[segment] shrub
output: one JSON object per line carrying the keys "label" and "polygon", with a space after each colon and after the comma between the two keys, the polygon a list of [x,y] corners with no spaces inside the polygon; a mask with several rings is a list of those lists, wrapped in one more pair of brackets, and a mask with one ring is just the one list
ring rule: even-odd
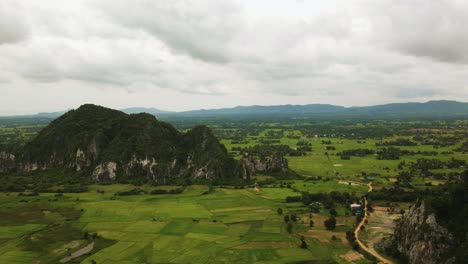
{"label": "shrub", "polygon": [[324,224],[327,230],[334,230],[336,227],[336,219],[333,217],[330,218],[324,221]]}

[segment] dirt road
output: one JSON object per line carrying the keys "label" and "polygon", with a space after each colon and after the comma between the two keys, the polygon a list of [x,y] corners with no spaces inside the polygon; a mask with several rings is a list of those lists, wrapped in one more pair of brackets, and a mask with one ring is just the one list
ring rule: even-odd
{"label": "dirt road", "polygon": [[[367,252],[377,258],[380,262],[380,263],[391,264],[395,264],[391,261],[386,259],[374,251],[371,251],[365,244],[360,241],[359,236],[359,232],[361,228],[364,224],[367,219],[367,207],[368,201],[367,203],[367,198],[364,198],[364,215],[361,221],[356,228],[354,232],[355,238],[361,249]],[[372,182],[371,182],[367,184],[368,188],[368,192],[372,192]]]}
{"label": "dirt road", "polygon": [[66,257],[60,260],[60,263],[64,263],[69,261],[75,258],[79,257],[92,251],[94,247],[94,241],[86,246],[76,251],[69,256]]}

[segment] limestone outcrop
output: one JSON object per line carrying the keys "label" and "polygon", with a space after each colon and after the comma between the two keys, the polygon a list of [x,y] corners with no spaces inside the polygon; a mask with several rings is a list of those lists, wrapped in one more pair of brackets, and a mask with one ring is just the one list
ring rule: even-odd
{"label": "limestone outcrop", "polygon": [[104,182],[106,181],[110,181],[116,178],[117,163],[113,162],[107,162],[97,166],[92,173],[95,180]]}
{"label": "limestone outcrop", "polygon": [[288,163],[287,159],[283,156],[278,154],[273,154],[263,158],[256,158],[252,156],[247,156],[242,159],[245,168],[248,172],[252,173],[275,172],[279,172],[277,171],[286,172],[288,169]]}
{"label": "limestone outcrop", "polygon": [[1,152],[0,153],[0,173],[8,172],[14,169],[16,165],[15,162],[15,155],[3,151]]}
{"label": "limestone outcrop", "polygon": [[438,224],[434,214],[427,214],[423,201],[421,204],[412,206],[403,216],[397,224],[393,235],[383,240],[380,246],[386,250],[399,251],[397,252],[407,259],[410,264],[448,264],[455,263],[455,258],[450,256],[450,252],[456,244],[456,241],[452,234],[444,227]]}

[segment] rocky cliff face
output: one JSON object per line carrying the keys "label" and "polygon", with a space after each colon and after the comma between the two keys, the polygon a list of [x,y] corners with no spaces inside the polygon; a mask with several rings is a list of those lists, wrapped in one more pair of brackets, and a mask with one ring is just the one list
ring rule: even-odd
{"label": "rocky cliff face", "polygon": [[15,155],[5,152],[0,152],[0,173],[8,172],[14,169],[16,165],[15,162]]}
{"label": "rocky cliff face", "polygon": [[414,264],[445,264],[456,263],[455,258],[449,254],[456,244],[456,240],[453,236],[446,228],[439,225],[434,214],[427,214],[423,201],[421,204],[412,206],[403,216],[396,227],[393,235],[383,241],[382,247],[388,251],[395,251],[407,258],[409,263]]}
{"label": "rocky cliff face", "polygon": [[179,163],[186,164],[184,170],[186,174],[193,175],[197,178],[214,179],[218,179],[229,178],[229,175],[238,175],[235,177],[246,177],[242,174],[241,163],[230,157],[224,145],[220,144],[209,128],[205,126],[197,126],[187,133],[184,137],[184,148],[189,150],[186,159]]}
{"label": "rocky cliff face", "polygon": [[260,173],[267,172],[275,172],[279,171],[286,172],[288,169],[288,163],[287,159],[282,156],[278,154],[273,154],[261,159],[256,159],[255,157],[251,156],[244,157],[242,160],[244,167],[247,171],[251,173],[260,172]]}
{"label": "rocky cliff face", "polygon": [[[0,155],[0,172],[16,167],[18,171],[29,171],[62,168],[72,169],[79,171],[88,170],[94,179],[101,181],[117,180],[123,178],[145,177],[160,183],[166,183],[170,178],[185,177],[191,177],[211,179],[242,177],[241,163],[229,156],[225,148],[212,133],[210,129],[204,126],[199,126],[186,133],[181,133],[171,125],[157,120],[154,116],[147,114],[138,114],[128,115],[122,112],[93,105],[84,105],[63,115],[41,131],[36,138],[25,146],[16,159],[6,154]],[[14,159],[12,163],[5,161]]]}
{"label": "rocky cliff face", "polygon": [[117,164],[114,162],[105,162],[105,163],[98,165],[93,171],[93,177],[95,180],[104,182],[107,181],[111,181],[115,179],[116,177]]}

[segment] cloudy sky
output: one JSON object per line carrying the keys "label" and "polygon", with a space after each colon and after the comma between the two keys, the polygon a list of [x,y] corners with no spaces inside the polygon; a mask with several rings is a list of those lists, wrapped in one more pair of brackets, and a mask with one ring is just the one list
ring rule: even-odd
{"label": "cloudy sky", "polygon": [[176,111],[249,105],[328,103],[348,106],[441,99],[468,101],[468,1],[462,0],[249,0],[84,0],[62,1],[0,0],[0,115],[22,114],[69,109],[84,103],[93,103],[115,108],[142,106]]}

